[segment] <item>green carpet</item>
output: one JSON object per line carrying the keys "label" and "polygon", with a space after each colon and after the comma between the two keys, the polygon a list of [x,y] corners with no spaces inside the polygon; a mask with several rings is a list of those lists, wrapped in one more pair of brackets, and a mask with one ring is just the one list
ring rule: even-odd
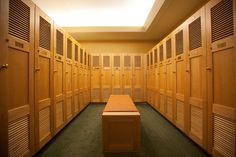
{"label": "green carpet", "polygon": [[203,150],[194,144],[191,140],[186,137],[178,130],[157,112],[155,111],[149,106],[145,104],[138,104],[137,106],[141,114],[141,151],[136,154],[122,153],[116,154],[118,153],[103,154],[102,149],[101,115],[105,105],[97,104],[90,104],[87,108],[66,127],[38,153],[34,156],[43,157],[53,157],[51,156],[60,157],[133,157],[186,157],[200,157],[209,156]]}

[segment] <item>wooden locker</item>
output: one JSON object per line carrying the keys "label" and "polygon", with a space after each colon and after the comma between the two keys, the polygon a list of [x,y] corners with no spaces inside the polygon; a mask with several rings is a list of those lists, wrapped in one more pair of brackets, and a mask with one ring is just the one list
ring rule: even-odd
{"label": "wooden locker", "polygon": [[108,98],[110,97],[111,91],[111,80],[112,82],[111,73],[111,54],[102,54],[102,65],[101,80],[102,98],[102,102],[107,102]]}
{"label": "wooden locker", "polygon": [[72,77],[73,81],[73,93],[74,91],[73,95],[74,107],[75,116],[77,115],[80,110],[79,97],[79,73],[78,75],[79,71],[79,50],[80,46],[74,39],[74,51],[73,68],[73,76],[72,74],[73,78]]}
{"label": "wooden locker", "polygon": [[[10,156],[8,152],[8,103],[9,95],[8,88],[9,90],[8,77],[8,65],[9,67],[8,58],[8,45],[6,39],[8,39],[8,34],[9,8],[9,2],[10,1],[6,0],[0,2],[0,29],[0,78],[1,85],[0,92],[0,118],[0,145],[1,145],[0,150],[0,154],[3,156]],[[32,149],[28,147],[29,149],[28,148],[29,152]],[[28,145],[30,145],[29,142]]]}
{"label": "wooden locker", "polygon": [[54,23],[54,48],[54,68],[53,72],[54,78],[53,76],[54,82],[54,87],[53,85],[54,91],[54,116],[54,129],[56,134],[60,129],[62,129],[65,123],[65,77],[65,32],[59,27]]}
{"label": "wooden locker", "polygon": [[100,78],[101,74],[101,65],[100,67],[101,63],[100,56],[99,54],[93,54],[92,56],[92,60],[91,64],[92,62],[91,73],[91,102],[101,102],[101,76]]}
{"label": "wooden locker", "polygon": [[143,74],[144,76],[143,69],[143,59],[142,54],[134,54],[133,57],[133,80],[132,78],[133,82],[133,101],[138,102],[142,102],[143,100]]}
{"label": "wooden locker", "polygon": [[66,40],[66,56],[65,63],[66,65],[65,72],[66,92],[66,117],[68,123],[73,117],[74,112],[73,95],[73,54],[74,52],[73,47],[74,49],[73,38],[71,36],[67,35]]}
{"label": "wooden locker", "polygon": [[84,56],[83,50],[84,49],[80,48],[80,53],[79,58],[80,62],[79,71],[79,90],[80,88],[79,93],[79,99],[80,109],[83,110],[84,106],[84,99],[83,95],[84,85],[84,68],[83,70]]}
{"label": "wooden locker", "polygon": [[146,71],[147,75],[147,79],[146,77],[147,83],[147,92],[146,90],[147,94],[147,101],[150,105],[151,101],[150,90],[150,52],[148,52],[147,56],[146,54],[147,69],[147,73]]}
{"label": "wooden locker", "polygon": [[154,108],[157,110],[159,110],[159,72],[158,57],[158,47],[157,45],[154,49]]}
{"label": "wooden locker", "polygon": [[87,90],[88,94],[88,103],[92,102],[91,101],[91,93],[90,95],[91,91],[91,55],[92,54],[88,53],[88,92]]}
{"label": "wooden locker", "polygon": [[154,106],[154,51],[153,48],[150,52],[149,56],[150,58],[150,66],[149,70],[150,74],[149,72],[150,80],[150,94],[149,92],[150,96],[150,102],[151,106],[155,107]]}
{"label": "wooden locker", "polygon": [[41,148],[51,139],[53,131],[53,104],[52,106],[53,100],[52,101],[53,93],[53,21],[42,11],[36,6],[35,25],[35,134],[36,148],[37,150]]}
{"label": "wooden locker", "polygon": [[166,58],[166,49],[165,45],[166,45],[164,41],[162,41],[159,46],[159,91],[160,107],[160,111],[164,116],[166,112],[166,64],[165,66]]}
{"label": "wooden locker", "polygon": [[236,106],[236,89],[235,91],[236,83],[236,50],[235,48],[236,38],[235,34],[236,30],[236,4],[234,0],[211,0],[206,6],[206,15],[207,37],[207,64],[206,68],[207,72],[208,104],[208,120],[209,124],[208,133],[209,137],[208,144],[209,142],[208,149],[210,152],[212,151],[213,156],[219,156],[232,157],[236,156],[236,132],[235,134],[236,126],[236,118],[235,114]]}
{"label": "wooden locker", "polygon": [[84,100],[84,107],[86,107],[88,103],[88,68],[87,64],[88,54],[84,49],[84,87],[83,94],[85,99]]}
{"label": "wooden locker", "polygon": [[[0,29],[1,35],[0,71],[1,81],[1,110],[1,119],[6,120],[7,121],[1,122],[7,130],[1,127],[0,132],[5,138],[0,140],[7,143],[1,145],[1,155],[11,156],[31,156],[34,152],[34,81],[34,73],[33,69],[34,61],[34,22],[35,4],[28,0],[8,0],[6,1],[0,1],[1,23]],[[6,150],[8,145],[8,155]],[[8,33],[7,30],[7,24],[8,26]],[[3,101],[6,104],[2,104]],[[8,142],[6,141],[8,137]]]}
{"label": "wooden locker", "polygon": [[173,58],[172,60],[173,52],[173,47],[172,45],[173,41],[172,34],[170,34],[167,38],[165,42],[166,42],[166,74],[166,116],[171,122],[173,119]]}
{"label": "wooden locker", "polygon": [[119,54],[115,54],[111,57],[113,57],[112,64],[112,94],[114,95],[118,95],[122,94],[122,73],[121,60],[122,56]]}
{"label": "wooden locker", "polygon": [[122,80],[123,84],[123,94],[128,95],[130,95],[131,98],[133,94],[132,93],[132,64],[131,55],[129,54],[124,54],[123,57],[123,82]]}
{"label": "wooden locker", "polygon": [[174,44],[173,43],[174,49],[174,64],[173,68],[174,78],[173,85],[174,83],[174,119],[175,125],[179,128],[184,131],[185,127],[185,118],[186,120],[185,113],[185,87],[186,77],[185,73],[186,73],[185,69],[186,65],[186,55],[186,31],[183,26],[184,26],[184,23],[178,27],[174,32],[174,40],[173,38]]}
{"label": "wooden locker", "polygon": [[187,99],[187,112],[186,116],[188,121],[186,123],[187,127],[187,131],[189,135],[193,140],[204,148],[206,148],[207,125],[207,121],[206,90],[206,45],[205,22],[205,8],[201,8],[200,10],[193,15],[186,21],[187,33],[188,37],[187,38],[188,52],[187,50],[188,55],[187,60],[187,72],[186,74],[187,78],[186,83],[187,83],[186,87],[187,93],[186,97]]}

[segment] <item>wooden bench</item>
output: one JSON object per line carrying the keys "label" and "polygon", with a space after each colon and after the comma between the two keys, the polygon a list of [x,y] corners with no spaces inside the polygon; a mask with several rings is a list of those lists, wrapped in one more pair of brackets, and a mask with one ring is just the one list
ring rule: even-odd
{"label": "wooden bench", "polygon": [[111,95],[107,103],[102,115],[103,138],[103,151],[106,152],[138,152],[140,148],[140,115],[138,110],[128,95]]}

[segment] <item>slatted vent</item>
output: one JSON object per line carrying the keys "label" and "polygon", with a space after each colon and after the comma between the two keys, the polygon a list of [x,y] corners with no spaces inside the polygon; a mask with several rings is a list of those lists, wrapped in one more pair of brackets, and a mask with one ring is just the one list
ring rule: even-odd
{"label": "slatted vent", "polygon": [[142,97],[142,90],[139,88],[135,88],[134,90],[135,94],[135,98],[136,100],[140,100]]}
{"label": "slatted vent", "polygon": [[161,45],[160,48],[160,61],[163,61],[164,57],[163,59],[163,45]]}
{"label": "slatted vent", "polygon": [[130,67],[131,65],[131,57],[129,56],[124,56],[124,66],[126,67]]}
{"label": "slatted vent", "polygon": [[72,59],[72,41],[69,39],[67,39],[67,58]]}
{"label": "slatted vent", "polygon": [[171,39],[170,39],[166,41],[166,54],[167,52],[166,56],[167,54],[167,60],[169,57],[170,59],[172,55],[171,50]]}
{"label": "slatted vent", "polygon": [[211,19],[212,37],[212,42],[225,38],[234,34],[234,28],[233,9],[233,0],[222,0],[222,1],[218,3],[218,4],[211,8]]}
{"label": "slatted vent", "polygon": [[83,49],[80,49],[80,63],[83,64]]}
{"label": "slatted vent", "polygon": [[62,55],[63,55],[63,44],[64,46],[63,41],[63,34],[59,31],[57,29],[56,34],[56,53]]}
{"label": "slatted vent", "polygon": [[25,41],[29,42],[30,36],[30,7],[28,6],[20,0],[10,0],[9,3],[9,29],[8,27],[9,34],[13,36],[21,39]]}
{"label": "slatted vent", "polygon": [[110,89],[108,88],[104,88],[103,91],[103,98],[107,100],[110,96]]}
{"label": "slatted vent", "polygon": [[48,134],[49,136],[50,130],[50,108],[48,107],[44,109],[39,112],[39,129],[40,139],[42,139],[46,137]]}
{"label": "slatted vent", "polygon": [[88,55],[88,66],[90,66],[90,61],[91,57],[92,56]]}
{"label": "slatted vent", "polygon": [[155,49],[154,52],[154,63],[157,63],[157,58],[158,60],[157,55],[157,49]]}
{"label": "slatted vent", "polygon": [[110,57],[108,56],[103,56],[103,67],[109,67],[110,65]]}
{"label": "slatted vent", "polygon": [[40,47],[45,49],[50,50],[51,40],[50,41],[51,37],[51,24],[46,21],[45,19],[40,16]]}
{"label": "slatted vent", "polygon": [[100,99],[100,89],[98,88],[93,88],[92,91],[92,98],[95,99]]}
{"label": "slatted vent", "polygon": [[75,61],[78,61],[78,45],[75,45]]}
{"label": "slatted vent", "polygon": [[114,67],[120,67],[120,56],[114,56]]}
{"label": "slatted vent", "polygon": [[183,53],[183,30],[182,30],[175,35],[176,47],[176,55],[179,55]]}
{"label": "slatted vent", "polygon": [[56,126],[57,128],[61,126],[63,123],[63,102],[58,102],[56,105]]}
{"label": "slatted vent", "polygon": [[197,136],[198,138],[202,139],[203,127],[203,114],[202,109],[198,108],[200,107],[191,106],[191,132]]}
{"label": "slatted vent", "polygon": [[150,56],[150,65],[153,65],[153,53],[151,51]]}
{"label": "slatted vent", "polygon": [[141,67],[141,56],[135,56],[135,67]]}
{"label": "slatted vent", "polygon": [[149,54],[147,54],[147,66],[149,66]]}
{"label": "slatted vent", "polygon": [[84,59],[84,63],[86,66],[87,62],[87,53],[85,51]]}
{"label": "slatted vent", "polygon": [[201,47],[202,43],[201,38],[201,17],[198,18],[190,24],[189,25],[189,50],[191,50]]}
{"label": "slatted vent", "polygon": [[214,149],[216,150],[224,156],[227,157],[235,157],[236,139],[235,131],[236,129],[236,125],[235,121],[231,121],[216,114],[214,116]]}
{"label": "slatted vent", "polygon": [[93,67],[99,67],[99,56],[93,56]]}
{"label": "slatted vent", "polygon": [[8,147],[9,157],[15,157],[22,156],[26,155],[27,152],[29,152],[29,117],[27,116],[20,118],[9,123],[8,128]]}

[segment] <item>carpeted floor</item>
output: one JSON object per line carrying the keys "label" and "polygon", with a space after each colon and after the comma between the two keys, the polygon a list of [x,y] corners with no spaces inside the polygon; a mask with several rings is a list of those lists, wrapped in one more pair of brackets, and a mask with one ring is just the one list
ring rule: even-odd
{"label": "carpeted floor", "polygon": [[158,113],[149,106],[145,104],[138,104],[137,106],[141,114],[141,151],[137,154],[129,154],[125,153],[117,154],[112,153],[110,154],[103,154],[102,149],[101,115],[105,105],[99,104],[90,104],[87,108],[66,127],[49,143],[39,152],[34,156],[43,157],[109,157],[175,157],[203,157],[208,156],[203,150],[194,144],[191,140],[186,137]]}

